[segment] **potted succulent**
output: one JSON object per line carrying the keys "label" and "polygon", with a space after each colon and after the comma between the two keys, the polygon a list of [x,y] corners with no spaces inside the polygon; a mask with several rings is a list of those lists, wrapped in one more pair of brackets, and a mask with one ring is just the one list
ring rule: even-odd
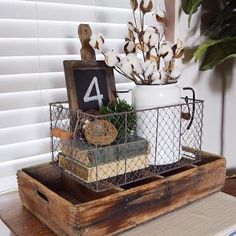
{"label": "potted succulent", "polygon": [[[90,45],[101,52],[104,56],[106,64],[122,75],[136,84],[133,93],[133,100],[135,111],[171,105],[179,104],[181,98],[180,89],[177,85],[177,81],[181,73],[176,64],[177,60],[183,57],[184,49],[180,40],[174,43],[165,40],[166,18],[166,13],[162,10],[154,11],[154,4],[152,0],[130,0],[133,17],[133,22],[128,22],[128,35],[125,39],[124,48],[125,56],[120,56],[113,50],[105,51],[103,45],[105,41],[101,34],[91,36]],[[179,143],[179,138],[173,141],[171,137],[173,132],[180,132],[179,118],[181,113],[180,109],[171,114],[169,118],[168,124],[157,124],[158,115],[151,112],[143,112],[137,113],[137,134],[142,137],[146,138],[151,144],[151,156],[150,160],[151,164],[169,164],[179,160],[181,151],[179,145],[174,145],[174,151],[172,142]],[[161,134],[156,137],[152,131],[157,129],[157,125],[159,127],[166,126],[170,129],[164,133],[170,137],[167,141]],[[167,145],[173,150],[159,150],[157,154],[157,138],[161,147],[164,139]],[[153,17],[153,24],[148,26],[145,23],[145,19],[150,16]],[[178,130],[174,129],[178,126]]]}

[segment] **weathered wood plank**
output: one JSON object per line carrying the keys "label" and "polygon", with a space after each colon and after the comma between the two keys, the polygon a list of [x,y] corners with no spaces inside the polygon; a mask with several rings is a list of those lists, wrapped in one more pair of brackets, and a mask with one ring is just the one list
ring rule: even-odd
{"label": "weathered wood plank", "polygon": [[[60,170],[54,169],[52,165],[33,167],[18,172],[18,177],[20,193],[23,204],[35,215],[43,222],[49,226],[53,231],[62,236],[67,235],[71,236],[80,235],[111,235],[126,230],[146,221],[171,211],[203,197],[220,190],[223,186],[225,178],[225,168],[226,164],[224,158],[206,153],[202,153],[203,160],[194,166],[187,167],[180,170],[167,173],[163,176],[155,177],[154,176],[144,181],[137,182],[136,185],[128,185],[123,187],[127,190],[120,188],[113,188],[112,190],[100,193],[96,193],[86,188],[85,186],[81,187],[79,183],[74,180],[72,182],[69,176],[65,174],[59,175]],[[42,167],[42,173],[39,172]],[[48,176],[45,175],[48,170]],[[52,183],[49,182],[51,177]],[[50,171],[50,168],[55,170]]]}
{"label": "weathered wood plank", "polygon": [[[116,194],[116,196],[106,197],[99,202],[87,203],[78,209],[82,213],[78,214],[77,222],[84,234],[93,235],[96,231],[96,235],[104,235],[109,234],[135,226],[137,222],[141,223],[168,212],[201,198],[221,189],[223,187],[225,175],[225,159],[220,159],[215,162],[204,165],[197,168],[193,168],[172,176],[167,177],[163,182],[159,180],[154,182],[155,183],[148,184],[150,188],[139,187]],[[117,214],[120,218],[116,218]],[[105,204],[106,201],[109,204]],[[114,223],[114,218],[116,219]]]}
{"label": "weathered wood plank", "polygon": [[81,57],[82,60],[96,60],[96,57],[94,49],[91,47],[89,43],[92,32],[90,27],[89,24],[80,24],[78,30],[79,37],[81,42],[82,48],[80,49]]}
{"label": "weathered wood plank", "polygon": [[18,171],[17,175],[18,177],[19,194],[23,204],[27,209],[37,217],[57,234],[63,236],[74,235],[73,223],[74,213],[72,209],[72,203],[71,203],[52,191],[51,191],[45,186],[22,171]]}

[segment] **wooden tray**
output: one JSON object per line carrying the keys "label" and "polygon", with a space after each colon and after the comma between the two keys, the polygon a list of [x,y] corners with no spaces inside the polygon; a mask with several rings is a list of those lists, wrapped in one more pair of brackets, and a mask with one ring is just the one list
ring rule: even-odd
{"label": "wooden tray", "polygon": [[24,206],[57,234],[61,236],[96,235],[112,235],[130,228],[158,216],[171,211],[219,190],[223,187],[225,179],[226,169],[226,163],[224,158],[208,153],[202,152],[202,161],[197,164],[166,173],[160,176],[153,177],[130,184],[119,187],[115,187],[103,192],[97,193],[92,191],[78,183],[69,176],[60,172],[52,164],[48,164],[27,168],[17,172],[20,197]]}

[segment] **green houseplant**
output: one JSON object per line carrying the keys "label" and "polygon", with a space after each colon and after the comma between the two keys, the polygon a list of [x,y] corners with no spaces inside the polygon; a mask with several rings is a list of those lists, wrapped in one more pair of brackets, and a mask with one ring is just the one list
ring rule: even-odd
{"label": "green houseplant", "polygon": [[[225,104],[226,78],[224,75],[227,70],[232,67],[232,63],[228,59],[232,58],[236,56],[236,0],[183,0],[182,5],[183,9],[189,16],[188,22],[190,27],[192,15],[197,12],[198,9],[201,8],[201,13],[198,19],[200,21],[201,31],[201,36],[203,36],[203,40],[197,49],[194,54],[195,61],[201,61],[200,70],[207,70],[214,69],[217,65],[222,64],[222,65],[216,68],[216,72],[222,75],[221,82],[222,80],[222,97],[221,120],[221,133],[220,142],[221,150],[220,152],[223,156],[224,144],[224,133],[225,111]],[[234,169],[228,173],[232,178],[236,178],[236,170]],[[228,67],[225,67],[226,62]]]}
{"label": "green houseplant", "polygon": [[228,59],[236,56],[236,0],[186,0],[182,2],[183,9],[189,16],[188,22],[190,27],[192,15],[201,7],[202,9],[201,14],[199,18],[201,25],[201,36],[203,36],[203,40],[197,49],[194,54],[195,61],[201,61],[200,68],[202,70],[208,70],[213,68],[217,65],[223,62]]}

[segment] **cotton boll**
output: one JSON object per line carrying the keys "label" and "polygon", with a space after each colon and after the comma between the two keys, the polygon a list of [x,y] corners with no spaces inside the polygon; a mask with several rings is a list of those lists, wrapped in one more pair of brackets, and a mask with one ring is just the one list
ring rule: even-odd
{"label": "cotton boll", "polygon": [[184,52],[184,47],[182,46],[182,42],[178,39],[177,38],[177,43],[173,46],[174,48],[173,52],[174,50],[174,57],[177,58],[181,58],[183,56]]}
{"label": "cotton boll", "polygon": [[133,71],[137,73],[138,74],[142,73],[142,69],[139,61],[136,55],[137,54],[131,53],[127,55],[127,58],[129,62],[133,68]]}
{"label": "cotton boll", "polygon": [[127,25],[128,29],[132,31],[136,30],[135,29],[135,28],[132,22],[128,22]]}
{"label": "cotton boll", "polygon": [[157,22],[160,22],[165,24],[166,22],[166,15],[165,11],[161,10],[158,10],[155,14],[155,15]]}
{"label": "cotton boll", "polygon": [[152,33],[156,33],[156,29],[157,30],[155,27],[151,26],[150,25],[147,29],[148,32]]}
{"label": "cotton boll", "polygon": [[134,12],[138,7],[138,1],[136,0],[131,0],[130,3],[131,8],[133,11]]}
{"label": "cotton boll", "polygon": [[173,43],[171,42],[166,40],[166,41],[163,42],[163,44],[165,44],[169,46],[170,47],[172,47]]}
{"label": "cotton boll", "polygon": [[152,78],[155,82],[155,80],[159,80],[160,78],[159,72],[157,71],[156,71],[152,74]]}
{"label": "cotton boll", "polygon": [[116,66],[116,65],[119,61],[119,59],[116,53],[112,50],[113,51],[108,51],[105,55],[105,62],[108,66],[112,67]]}
{"label": "cotton boll", "polygon": [[156,11],[156,15],[158,15],[158,17],[162,18],[166,17],[166,15],[165,11],[161,10],[157,10],[159,11]]}
{"label": "cotton boll", "polygon": [[[138,39],[138,33],[139,25],[137,25],[138,29],[136,28],[132,22],[128,22],[127,24],[128,30],[128,34],[130,39],[133,40]],[[135,22],[138,24],[138,21]]]}
{"label": "cotton boll", "polygon": [[151,33],[149,31],[145,31],[144,35],[143,36],[143,41],[145,44],[149,44],[151,36]]}
{"label": "cotton boll", "polygon": [[125,43],[127,44],[124,45],[124,50],[126,54],[133,52],[135,52],[135,43],[133,41],[129,41]]}
{"label": "cotton boll", "polygon": [[128,75],[132,74],[133,70],[131,64],[127,62],[125,63],[123,63],[121,67],[122,71],[126,74]]}
{"label": "cotton boll", "polygon": [[158,56],[157,53],[157,49],[154,47],[152,47],[150,51],[150,58],[156,58],[156,60]]}
{"label": "cotton boll", "polygon": [[176,57],[174,58],[181,58],[184,54],[184,48],[183,47],[181,48],[177,48],[174,56]]}
{"label": "cotton boll", "polygon": [[150,39],[150,46],[154,46],[157,45],[158,41],[159,41],[159,37],[157,33],[152,33]]}
{"label": "cotton boll", "polygon": [[140,5],[139,4],[140,9],[143,13],[144,14],[148,12],[151,12],[153,8],[154,4],[153,5],[153,0],[141,0]]}
{"label": "cotton boll", "polygon": [[96,46],[96,39],[91,37],[89,43],[91,47],[95,48]]}
{"label": "cotton boll", "polygon": [[160,79],[163,84],[166,83],[167,83],[168,79],[167,75],[165,71],[162,71],[158,74],[160,75]]}
{"label": "cotton boll", "polygon": [[162,44],[160,49],[159,50],[159,55],[163,58],[165,62],[168,62],[172,60],[173,56],[173,52],[171,47],[167,41],[166,43]]}
{"label": "cotton boll", "polygon": [[183,44],[181,40],[177,39],[177,48],[181,48]]}
{"label": "cotton boll", "polygon": [[151,83],[154,84],[162,84],[162,82],[160,78],[160,73],[157,71],[156,71],[152,74],[152,78],[151,76],[153,82]]}
{"label": "cotton boll", "polygon": [[154,62],[150,62],[150,63],[147,67],[144,73],[145,77],[147,77],[151,75],[154,71],[156,68],[156,64]]}
{"label": "cotton boll", "polygon": [[141,66],[144,72],[145,71],[146,71],[148,67],[151,63],[151,61],[149,60],[145,61],[143,61],[141,62]]}
{"label": "cotton boll", "polygon": [[101,49],[104,43],[104,39],[102,35],[100,34],[93,34],[91,37],[89,42],[90,46],[91,46],[96,49]]}
{"label": "cotton boll", "polygon": [[173,53],[174,52],[170,51],[164,56],[163,55],[163,60],[166,62],[170,62],[173,58]]}
{"label": "cotton boll", "polygon": [[127,46],[127,50],[130,52],[134,50],[135,49],[135,45],[133,41],[129,41]]}
{"label": "cotton boll", "polygon": [[180,74],[181,76],[181,71],[177,69],[173,69],[175,70],[172,70],[169,76],[171,77],[169,78],[175,79],[179,78]]}
{"label": "cotton boll", "polygon": [[118,66],[126,75],[128,75],[132,74],[133,70],[132,66],[128,59],[126,58],[128,57],[126,57],[122,59]]}
{"label": "cotton boll", "polygon": [[101,49],[104,43],[104,39],[102,35],[103,34],[98,34],[97,43],[98,41],[98,49]]}
{"label": "cotton boll", "polygon": [[143,4],[145,8],[147,8],[151,0],[143,0],[144,4]]}
{"label": "cotton boll", "polygon": [[142,68],[138,60],[138,63],[137,63],[133,65],[134,67],[134,71],[138,74],[142,74],[143,72]]}
{"label": "cotton boll", "polygon": [[163,43],[165,44],[162,44],[159,50],[159,55],[163,56],[164,55],[169,52],[173,50],[172,49],[167,43]]}
{"label": "cotton boll", "polygon": [[165,31],[165,28],[163,24],[158,24],[157,26],[157,30],[161,36],[162,35],[163,35]]}
{"label": "cotton boll", "polygon": [[157,49],[155,47],[152,47],[151,51],[150,49],[150,60],[155,62],[155,63],[159,62],[158,63],[160,67],[160,57],[157,52]]}

